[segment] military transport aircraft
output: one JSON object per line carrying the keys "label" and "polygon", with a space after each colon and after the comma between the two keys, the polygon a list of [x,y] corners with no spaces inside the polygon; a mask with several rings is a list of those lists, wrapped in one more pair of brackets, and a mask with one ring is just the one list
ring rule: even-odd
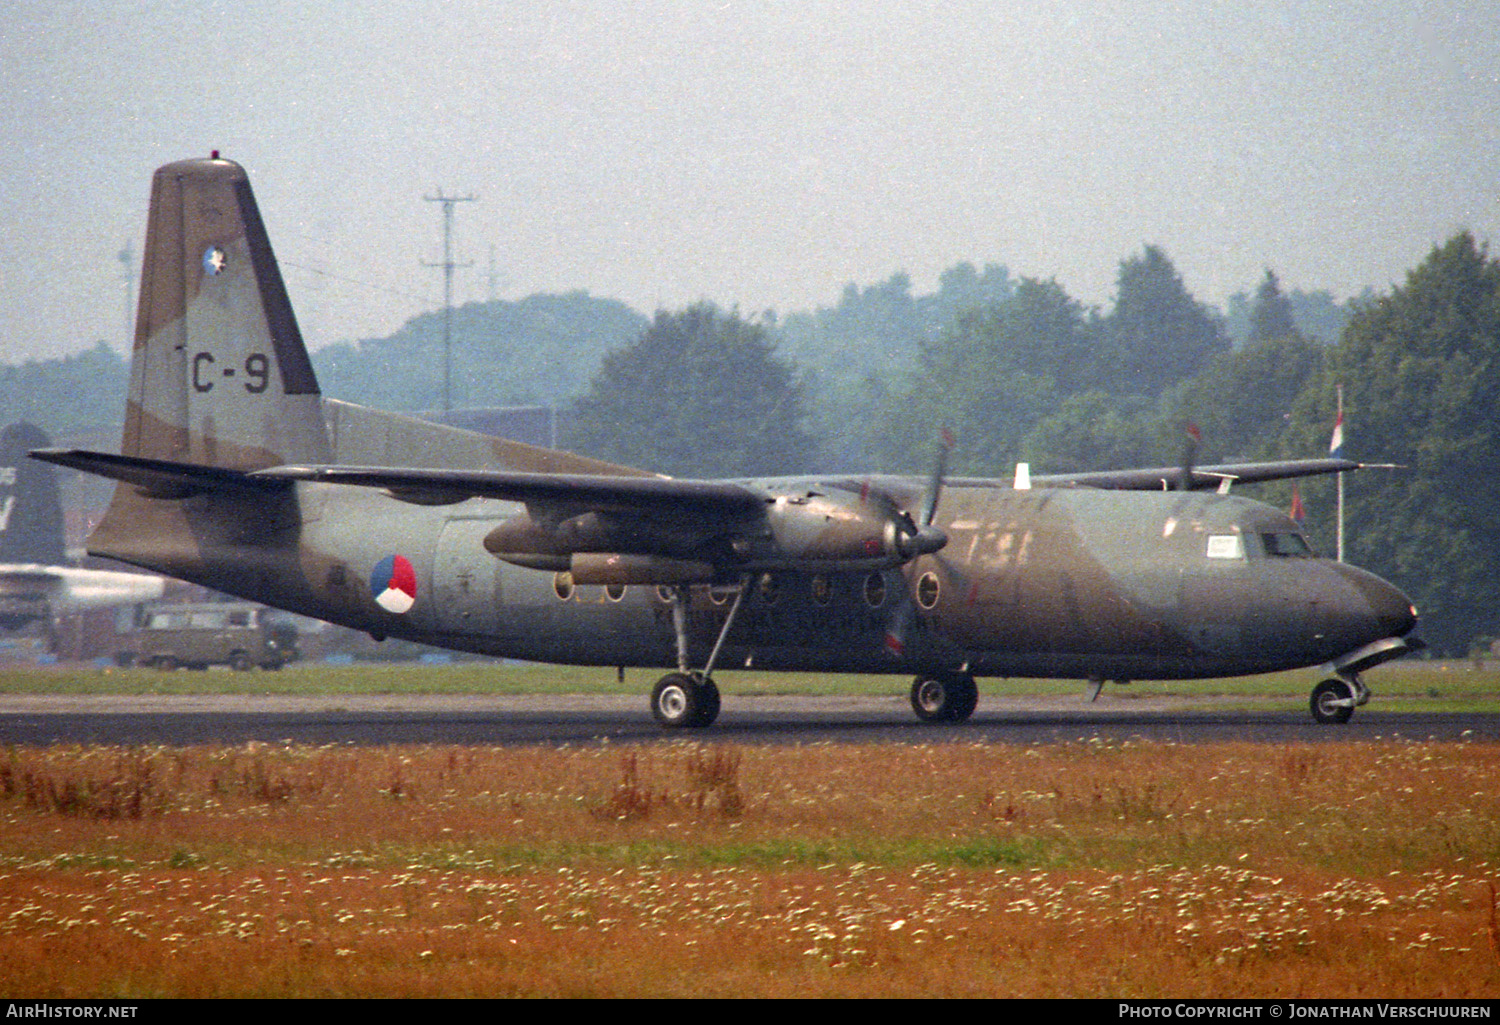
{"label": "military transport aircraft", "polygon": [[1225,484],[1351,470],[1360,464],[1329,460],[1158,469],[1014,479],[945,479],[942,458],[930,478],[837,476],[742,480],[681,480],[322,398],[245,172],[217,155],[160,167],[154,179],[122,452],[38,451],[37,457],[117,480],[110,507],[88,541],[90,552],[364,631],[477,653],[559,663],[670,668],[651,693],[651,711],[665,727],[708,726],[720,711],[713,667],[912,674],[911,705],[923,721],[963,722],[976,708],[976,676],[1068,677],[1102,682],[1257,673],[1326,663],[1332,675],[1314,690],[1310,707],[1318,721],[1345,721],[1369,696],[1360,674],[1415,647],[1416,610],[1404,595],[1370,573],[1313,556],[1296,524],[1278,510],[1226,493]]}
{"label": "military transport aircraft", "polygon": [[52,444],[43,431],[32,423],[20,422],[6,427],[0,437],[0,628],[13,629],[53,617],[161,598],[165,583],[162,578],[141,573],[87,569],[70,565],[66,557],[62,510],[53,468],[25,460],[29,450]]}

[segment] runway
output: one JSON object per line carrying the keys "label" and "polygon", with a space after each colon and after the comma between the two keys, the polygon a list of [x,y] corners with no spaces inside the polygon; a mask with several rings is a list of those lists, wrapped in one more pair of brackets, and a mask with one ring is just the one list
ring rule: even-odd
{"label": "runway", "polygon": [[1237,742],[1261,744],[1448,741],[1500,743],[1500,715],[1438,712],[1383,712],[1375,701],[1343,726],[1317,726],[1304,709],[1289,710],[1284,702],[1260,711],[1226,707],[1218,700],[1103,699],[1091,704],[1080,698],[984,698],[970,722],[960,725],[922,724],[915,719],[904,697],[725,697],[719,722],[709,729],[666,731],[651,718],[644,695],[247,697],[241,696],[0,696],[0,745],[104,744],[125,746],[266,743],[385,745],[392,744],[518,745],[641,744],[688,741],[745,744],[869,743],[974,743],[1027,745],[1135,741],[1188,744]]}

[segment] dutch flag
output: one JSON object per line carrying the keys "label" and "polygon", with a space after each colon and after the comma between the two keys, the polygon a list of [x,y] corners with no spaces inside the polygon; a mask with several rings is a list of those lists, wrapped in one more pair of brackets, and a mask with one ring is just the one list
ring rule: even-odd
{"label": "dutch flag", "polygon": [[1336,419],[1331,438],[1329,451],[1332,458],[1343,458],[1344,435],[1343,426],[1343,414],[1341,409]]}

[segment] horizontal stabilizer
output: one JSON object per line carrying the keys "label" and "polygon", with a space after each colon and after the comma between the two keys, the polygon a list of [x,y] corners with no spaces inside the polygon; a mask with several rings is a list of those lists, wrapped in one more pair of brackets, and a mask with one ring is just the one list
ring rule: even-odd
{"label": "horizontal stabilizer", "polygon": [[766,497],[748,487],[726,482],[628,476],[339,466],[276,466],[253,472],[251,479],[272,482],[304,481],[381,488],[400,499],[420,504],[450,504],[477,497],[564,508],[584,508],[595,511],[666,515],[712,515],[734,517],[750,514],[764,505]]}
{"label": "horizontal stabilizer", "polygon": [[269,492],[285,490],[289,485],[284,481],[250,475],[244,471],[140,457],[67,449],[43,449],[30,452],[33,458],[131,484],[137,487],[145,497],[164,499],[181,499],[195,494],[229,489]]}

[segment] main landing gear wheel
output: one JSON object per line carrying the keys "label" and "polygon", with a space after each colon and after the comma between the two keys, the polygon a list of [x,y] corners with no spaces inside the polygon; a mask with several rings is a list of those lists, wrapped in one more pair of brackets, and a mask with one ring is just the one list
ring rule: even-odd
{"label": "main landing gear wheel", "polygon": [[911,704],[918,718],[925,722],[963,722],[969,718],[977,706],[977,686],[972,676],[960,673],[942,673],[919,677],[913,682],[910,694]]}
{"label": "main landing gear wheel", "polygon": [[1345,681],[1338,679],[1328,679],[1317,685],[1312,692],[1310,700],[1310,710],[1315,721],[1321,724],[1343,724],[1349,721],[1354,711],[1355,697],[1354,688]]}
{"label": "main landing gear wheel", "polygon": [[713,680],[692,674],[670,673],[657,682],[651,696],[652,714],[661,725],[670,728],[707,727],[715,721],[720,709],[720,694]]}

